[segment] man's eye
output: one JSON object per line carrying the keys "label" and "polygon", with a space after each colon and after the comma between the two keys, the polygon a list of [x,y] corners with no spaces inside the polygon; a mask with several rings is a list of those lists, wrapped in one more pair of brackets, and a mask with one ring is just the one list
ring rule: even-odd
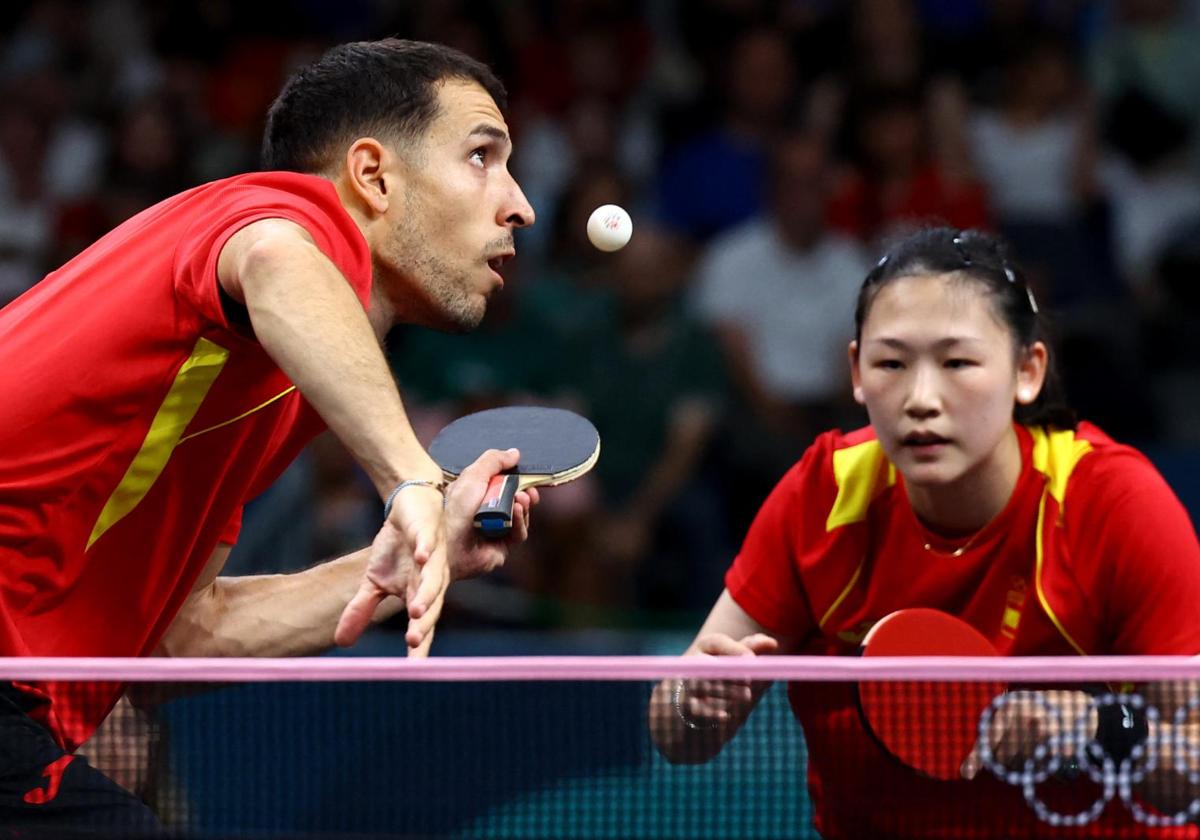
{"label": "man's eye", "polygon": [[479,148],[472,151],[469,156],[469,160],[478,165],[482,166],[486,164],[487,150],[484,148]]}
{"label": "man's eye", "polygon": [[968,367],[974,364],[972,360],[956,358],[957,359],[950,359],[945,362],[946,368],[956,369]]}
{"label": "man's eye", "polygon": [[881,359],[876,362],[876,367],[891,370],[896,370],[901,369],[902,363],[896,359]]}

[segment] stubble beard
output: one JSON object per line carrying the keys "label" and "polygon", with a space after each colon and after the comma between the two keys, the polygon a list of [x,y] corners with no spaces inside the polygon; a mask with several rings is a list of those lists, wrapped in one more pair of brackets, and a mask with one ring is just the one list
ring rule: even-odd
{"label": "stubble beard", "polygon": [[422,217],[418,208],[409,206],[396,228],[392,248],[387,260],[394,272],[408,279],[407,287],[402,293],[409,300],[398,302],[397,309],[407,315],[406,319],[439,331],[455,333],[470,332],[479,326],[486,312],[486,300],[470,292],[471,280],[463,272],[455,269],[431,247],[432,238],[419,221]]}

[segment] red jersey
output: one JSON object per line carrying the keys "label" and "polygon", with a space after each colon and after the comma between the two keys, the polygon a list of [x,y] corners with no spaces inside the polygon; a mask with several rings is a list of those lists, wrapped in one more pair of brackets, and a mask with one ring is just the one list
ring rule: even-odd
{"label": "red jersey", "polygon": [[[282,217],[303,226],[346,278],[366,308],[371,286],[370,249],[328,180],[294,173],[258,173],[213,182],[170,198],[125,222],[0,312],[0,387],[6,407],[0,415],[0,654],[47,656],[139,656],[154,650],[219,542],[235,540],[243,501],[266,488],[324,425],[245,327],[229,323],[221,303],[216,266],[222,247],[236,231],[257,220]],[[115,701],[119,686],[102,686],[85,698],[77,686],[35,686],[48,697],[43,719],[68,749],[85,740]]]}
{"label": "red jersey", "polygon": [[[824,433],[778,484],[758,514],[725,580],[732,597],[754,620],[775,633],[800,640],[800,654],[849,654],[876,621],[897,609],[920,606],[944,610],[969,622],[1007,655],[1140,654],[1200,654],[1200,624],[1194,614],[1200,599],[1200,547],[1187,513],[1153,466],[1134,449],[1114,443],[1093,426],[1082,424],[1076,433],[1016,426],[1024,466],[1005,510],[973,537],[960,557],[951,556],[954,547],[924,527],[911,509],[901,476],[885,457],[870,427],[850,434]],[[926,780],[886,756],[859,724],[853,684],[795,683],[788,688],[793,710],[802,724],[809,752],[809,787],[821,836],[1072,837],[1198,836],[1194,827],[1159,833],[1133,821],[1121,801],[1111,802],[1097,824],[1057,833],[1027,806],[1020,791],[985,772],[973,782]],[[1079,812],[1096,799],[1083,782],[1046,793],[1061,814]]]}

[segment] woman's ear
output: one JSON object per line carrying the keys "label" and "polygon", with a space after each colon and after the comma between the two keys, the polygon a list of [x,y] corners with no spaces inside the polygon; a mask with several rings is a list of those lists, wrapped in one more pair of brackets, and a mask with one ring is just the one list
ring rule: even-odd
{"label": "woman's ear", "polygon": [[857,341],[850,341],[848,348],[848,356],[851,374],[853,399],[860,405],[865,405],[861,382],[861,378],[859,370],[859,350]]}
{"label": "woman's ear", "polygon": [[1016,373],[1016,399],[1019,404],[1026,405],[1032,404],[1037,398],[1041,391],[1044,384],[1047,372],[1049,359],[1047,347],[1043,342],[1038,341],[1026,348],[1018,362]]}

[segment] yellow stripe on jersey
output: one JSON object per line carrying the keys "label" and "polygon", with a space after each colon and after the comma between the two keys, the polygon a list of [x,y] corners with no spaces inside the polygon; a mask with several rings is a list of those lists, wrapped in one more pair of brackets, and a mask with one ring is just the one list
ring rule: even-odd
{"label": "yellow stripe on jersey", "polygon": [[866,558],[864,556],[860,561],[851,578],[842,591],[820,619],[818,622],[818,627],[823,630],[826,623],[853,589],[862,573]]}
{"label": "yellow stripe on jersey", "polygon": [[293,385],[258,405],[234,417],[224,421],[194,432],[181,438],[178,442],[180,444],[199,436],[216,430],[238,421],[264,408],[292,392],[296,390],[296,386]]}
{"label": "yellow stripe on jersey", "polygon": [[[891,486],[897,481],[895,467],[887,461],[882,448],[877,441],[872,440],[833,452],[833,469],[838,492],[826,522],[826,531],[865,520],[870,503],[883,488]],[[861,576],[865,563],[865,556],[860,561],[844,588],[818,621],[818,626],[822,628],[853,589]]]}
{"label": "yellow stripe on jersey", "polygon": [[109,498],[94,526],[87,544],[88,549],[109,529],[129,513],[146,495],[165,467],[182,434],[195,415],[213,383],[228,359],[229,350],[201,337],[177,374],[154,418],[141,446],[120,482]]}
{"label": "yellow stripe on jersey", "polygon": [[1088,441],[1076,438],[1072,430],[1055,430],[1048,433],[1043,427],[1027,427],[1033,438],[1032,460],[1035,469],[1047,476],[1049,491],[1060,507],[1060,516],[1069,479],[1079,460],[1092,449],[1092,444]]}
{"label": "yellow stripe on jersey", "polygon": [[[839,527],[864,520],[870,503],[882,488],[892,486],[896,481],[895,467],[887,461],[882,448],[877,441],[867,441],[861,444],[834,451],[833,456],[833,467],[838,493],[826,523],[827,532]],[[883,486],[879,486],[880,470],[886,462],[886,476]]]}
{"label": "yellow stripe on jersey", "polygon": [[1042,582],[1045,535],[1045,511],[1048,497],[1053,497],[1058,504],[1058,515],[1061,520],[1065,503],[1065,493],[1071,474],[1081,458],[1093,449],[1090,442],[1076,438],[1072,430],[1056,430],[1048,432],[1040,427],[1028,427],[1033,439],[1033,466],[1047,477],[1047,484],[1039,506],[1036,540],[1036,561],[1035,588],[1040,605],[1057,630],[1077,653],[1087,656],[1086,652],[1067,631],[1049,603]]}
{"label": "yellow stripe on jersey", "polygon": [[1065,628],[1050,605],[1046,596],[1042,581],[1044,553],[1044,519],[1047,500],[1049,493],[1049,488],[1042,496],[1039,507],[1037,526],[1037,535],[1035,539],[1036,549],[1036,560],[1035,589],[1040,605],[1057,630],[1076,652],[1083,656],[1087,655],[1086,651],[1078,644]]}

